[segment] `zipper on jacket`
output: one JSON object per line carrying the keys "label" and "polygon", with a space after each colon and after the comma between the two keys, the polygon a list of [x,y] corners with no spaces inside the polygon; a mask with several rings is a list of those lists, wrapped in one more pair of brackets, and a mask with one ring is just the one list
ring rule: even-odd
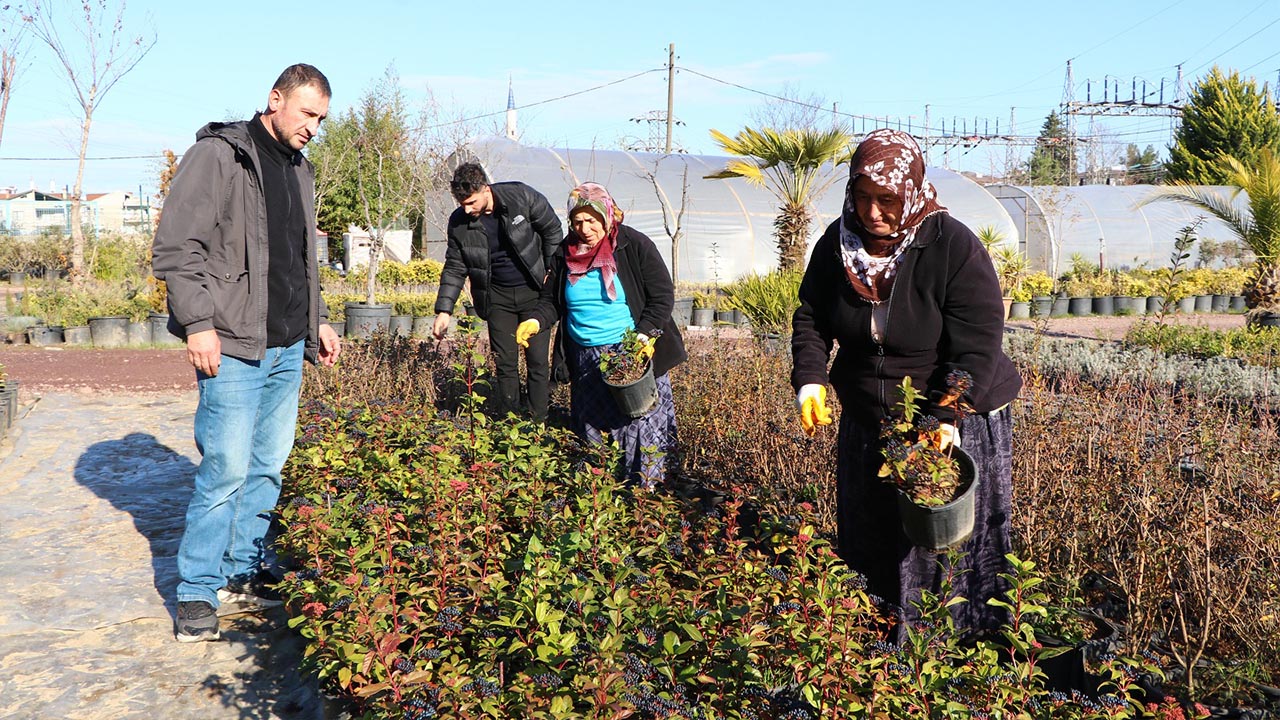
{"label": "zipper on jacket", "polygon": [[[895,281],[891,287],[888,298],[884,301],[886,308],[884,319],[884,325],[881,329],[880,338],[877,343],[877,369],[876,374],[879,384],[879,393],[882,409],[888,418],[891,414],[892,408],[886,397],[885,379],[883,371],[885,359],[885,347],[890,321],[892,302],[897,283]],[[873,303],[872,312],[874,314],[876,303]],[[903,258],[904,265],[907,258]]]}

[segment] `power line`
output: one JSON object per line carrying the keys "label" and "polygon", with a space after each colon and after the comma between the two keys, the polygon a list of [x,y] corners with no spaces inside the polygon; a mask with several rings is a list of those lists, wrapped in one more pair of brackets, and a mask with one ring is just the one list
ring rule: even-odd
{"label": "power line", "polygon": [[1274,20],[1260,28],[1223,52],[1198,66],[1187,74],[1194,75],[1195,72],[1225,55],[1277,23],[1280,22],[1280,16]]}
{"label": "power line", "polygon": [[[546,99],[518,106],[514,109],[521,110],[555,102],[596,91],[656,72],[665,72],[668,68],[663,67],[645,70],[632,75],[585,89]],[[501,110],[428,126],[424,129],[436,129],[496,116],[506,114],[506,108]]]}
{"label": "power line", "polygon": [[[115,160],[164,159],[163,153],[158,155],[107,156],[88,157],[84,158],[86,161]],[[7,161],[76,161],[80,159],[77,155],[73,157],[0,157],[0,160]]]}
{"label": "power line", "polygon": [[1280,51],[1278,51],[1257,62],[1245,69],[1240,71],[1242,75],[1243,74],[1280,54]]}
{"label": "power line", "polygon": [[1121,36],[1155,18],[1180,4],[1186,0],[1176,0],[1176,1],[1146,18],[1100,42],[1071,58],[1069,60],[1075,60]]}
{"label": "power line", "polygon": [[1204,45],[1193,52],[1180,64],[1187,65],[1193,57],[1211,46],[1246,19],[1269,2],[1271,0],[1263,0],[1259,4],[1225,29],[1224,31]]}

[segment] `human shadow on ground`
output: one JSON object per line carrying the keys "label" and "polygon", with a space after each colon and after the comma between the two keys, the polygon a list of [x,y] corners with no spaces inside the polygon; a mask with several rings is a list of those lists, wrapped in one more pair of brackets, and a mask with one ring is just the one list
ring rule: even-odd
{"label": "human shadow on ground", "polygon": [[[136,431],[116,440],[101,441],[88,447],[77,459],[74,472],[76,481],[130,516],[138,533],[149,542],[154,587],[163,599],[171,618],[176,616],[177,552],[184,528],[187,505],[192,494],[196,466],[188,458],[158,441],[154,435]],[[304,644],[299,636],[287,628],[287,616],[281,608],[259,615],[244,614],[221,618],[223,642],[235,643],[242,660],[253,659],[249,669],[226,676],[212,673],[201,683],[205,692],[218,698],[225,707],[235,708],[243,720],[267,720],[271,718],[302,718],[315,716],[317,704],[314,682],[298,670]]]}
{"label": "human shadow on ground", "polygon": [[138,533],[149,542],[154,585],[172,618],[176,613],[176,601],[173,595],[177,582],[176,557],[184,526],[186,508],[192,493],[196,467],[188,458],[159,442],[154,435],[136,432],[117,440],[102,441],[89,446],[75,462],[75,480],[130,516]]}

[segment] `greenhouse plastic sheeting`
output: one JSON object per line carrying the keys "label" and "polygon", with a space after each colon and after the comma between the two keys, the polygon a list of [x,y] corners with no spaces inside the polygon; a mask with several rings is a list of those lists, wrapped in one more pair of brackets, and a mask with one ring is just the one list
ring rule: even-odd
{"label": "greenhouse plastic sheeting", "polygon": [[[1032,268],[1046,271],[1055,276],[1069,268],[1072,255],[1077,254],[1105,268],[1162,267],[1168,264],[1181,228],[1201,220],[1196,236],[1202,240],[1231,241],[1236,238],[1226,226],[1203,211],[1180,202],[1151,199],[1171,189],[1164,186],[1139,185],[1129,186],[1090,185],[1069,187],[1055,186],[1015,186],[1002,184],[985,188],[999,200],[1017,225]],[[1201,185],[1200,190],[1216,193],[1230,199],[1236,188]],[[1243,210],[1248,203],[1242,194],[1234,199],[1237,207]]]}
{"label": "greenhouse plastic sheeting", "polygon": [[[568,192],[581,182],[594,181],[606,186],[626,215],[625,222],[652,238],[670,268],[672,246],[662,218],[664,205],[674,230],[674,212],[681,208],[682,177],[688,167],[688,192],[682,225],[683,237],[678,250],[678,280],[698,282],[728,282],[752,272],[767,272],[777,266],[777,249],[772,227],[780,204],[767,189],[751,185],[743,179],[711,180],[704,176],[720,171],[733,158],[679,154],[671,155],[595,149],[554,149],[526,146],[501,137],[475,141],[453,159],[453,167],[466,155],[482,163],[493,182],[519,179],[545,194],[563,221]],[[1007,211],[983,188],[962,175],[932,167],[926,173],[938,190],[940,202],[973,229],[993,225],[1011,245],[1020,242],[1017,230]],[[839,216],[848,168],[827,169],[832,182],[818,201],[809,244],[814,243],[830,223]],[[442,225],[452,205],[448,198],[436,198],[431,205],[441,217],[428,225],[428,255],[443,258]]]}

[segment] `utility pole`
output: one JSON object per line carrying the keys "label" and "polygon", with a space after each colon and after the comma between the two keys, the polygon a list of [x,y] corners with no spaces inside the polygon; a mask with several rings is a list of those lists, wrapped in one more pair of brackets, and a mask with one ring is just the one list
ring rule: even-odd
{"label": "utility pole", "polygon": [[930,152],[931,147],[929,141],[929,136],[931,117],[931,109],[930,104],[925,104],[924,111],[923,143],[925,155],[925,163],[927,167],[931,163]]}
{"label": "utility pole", "polygon": [[664,152],[670,155],[672,148],[673,125],[674,111],[673,113],[674,98],[674,43],[669,43],[668,76],[667,110],[666,117],[666,139],[664,148]]}

